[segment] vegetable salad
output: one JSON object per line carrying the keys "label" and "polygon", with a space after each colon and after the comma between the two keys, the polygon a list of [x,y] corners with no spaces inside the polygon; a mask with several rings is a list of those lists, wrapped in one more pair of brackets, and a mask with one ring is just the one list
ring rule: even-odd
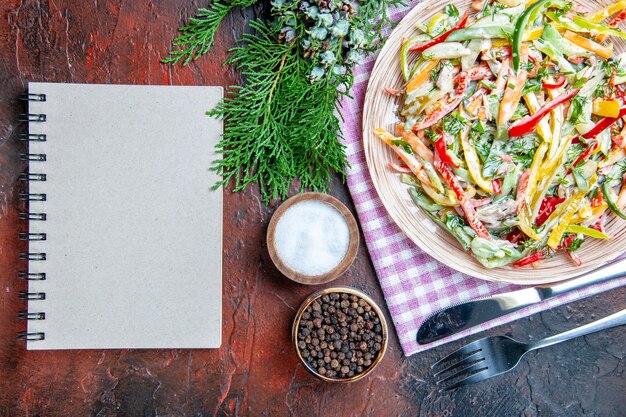
{"label": "vegetable salad", "polygon": [[610,239],[604,229],[605,220],[611,212],[624,219],[626,158],[626,55],[617,54],[612,41],[626,36],[618,26],[626,17],[626,1],[619,1],[598,10],[591,10],[567,0],[476,0],[463,15],[452,3],[429,21],[418,25],[416,34],[403,42],[400,52],[401,67],[405,82],[403,90],[385,89],[399,98],[402,121],[392,133],[378,128],[373,132],[397,154],[398,160],[387,164],[409,188],[411,198],[435,221],[451,233],[480,263],[489,268],[511,264],[517,267],[533,265],[562,251],[580,266],[576,251],[587,239]]}

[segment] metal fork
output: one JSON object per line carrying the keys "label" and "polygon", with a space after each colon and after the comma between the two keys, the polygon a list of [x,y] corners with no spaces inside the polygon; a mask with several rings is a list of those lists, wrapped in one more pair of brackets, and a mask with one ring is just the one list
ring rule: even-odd
{"label": "metal fork", "polygon": [[431,368],[436,372],[434,376],[436,383],[440,387],[439,392],[454,389],[460,386],[481,381],[501,374],[513,369],[527,352],[556,344],[574,338],[610,328],[626,324],[626,308],[614,314],[574,329],[528,344],[524,344],[506,336],[494,336],[481,339],[468,344],[435,363]]}

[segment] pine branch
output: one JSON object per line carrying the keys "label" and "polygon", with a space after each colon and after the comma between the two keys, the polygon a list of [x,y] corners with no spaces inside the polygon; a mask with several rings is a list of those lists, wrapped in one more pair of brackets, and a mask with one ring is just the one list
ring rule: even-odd
{"label": "pine branch", "polygon": [[225,127],[222,141],[218,144],[218,152],[223,153],[223,159],[215,161],[214,169],[224,178],[217,186],[225,185],[234,180],[234,191],[241,191],[252,183],[258,182],[263,199],[266,204],[272,199],[287,197],[289,187],[295,178],[300,179],[301,187],[326,192],[333,170],[344,174],[345,158],[344,146],[338,141],[339,122],[335,113],[337,100],[340,94],[330,78],[318,83],[310,83],[307,77],[312,64],[303,58],[296,43],[280,44],[275,41],[281,26],[254,20],[251,25],[257,34],[243,36],[244,46],[235,49],[228,62],[240,70],[246,79],[245,86],[234,88],[218,107],[208,114],[225,119]]}
{"label": "pine branch", "polygon": [[169,56],[164,58],[161,62],[176,64],[182,61],[182,65],[187,65],[193,60],[197,59],[208,52],[214,43],[215,34],[222,21],[233,8],[240,7],[244,8],[256,3],[259,0],[216,0],[210,4],[208,8],[199,8],[196,17],[190,18],[189,22],[180,28],[181,35],[177,36],[172,43],[174,49],[169,52]]}
{"label": "pine branch", "polygon": [[388,14],[388,8],[393,7],[406,6],[403,0],[370,0],[362,2],[359,18],[366,34],[368,34],[368,46],[365,51],[369,53],[375,52],[384,43],[383,30],[386,26],[392,26],[395,22],[392,21]]}
{"label": "pine branch", "polygon": [[[232,183],[234,192],[244,190],[249,184],[258,183],[263,201],[267,204],[273,199],[287,197],[291,184],[299,180],[301,190],[327,191],[334,172],[345,178],[347,159],[341,139],[339,102],[342,97],[348,95],[354,80],[350,69],[358,63],[361,54],[374,52],[384,40],[383,29],[390,21],[387,11],[388,7],[403,4],[401,0],[369,0],[358,2],[358,7],[348,0],[321,1],[271,0],[273,21],[254,20],[249,24],[255,34],[243,34],[240,47],[233,49],[227,63],[241,72],[245,85],[232,87],[219,105],[207,114],[224,120],[225,130],[216,150],[223,155],[211,167],[223,178],[214,188]],[[235,7],[247,7],[259,0],[216,0],[206,9],[200,9],[197,16],[179,30],[183,33],[172,42],[175,48],[163,62],[187,64],[208,52],[213,44],[216,30],[226,15]]]}

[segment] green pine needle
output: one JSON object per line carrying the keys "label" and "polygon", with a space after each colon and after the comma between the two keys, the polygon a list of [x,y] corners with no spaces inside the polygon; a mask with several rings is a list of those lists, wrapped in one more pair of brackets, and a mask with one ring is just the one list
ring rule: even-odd
{"label": "green pine needle", "polygon": [[207,53],[213,45],[215,34],[222,21],[231,10],[237,7],[245,8],[254,4],[259,0],[214,0],[208,8],[199,8],[196,17],[190,19],[188,23],[180,28],[181,35],[174,38],[172,44],[175,49],[169,52],[169,56],[163,59],[162,62],[176,64],[182,60],[183,65],[187,65],[192,61]]}

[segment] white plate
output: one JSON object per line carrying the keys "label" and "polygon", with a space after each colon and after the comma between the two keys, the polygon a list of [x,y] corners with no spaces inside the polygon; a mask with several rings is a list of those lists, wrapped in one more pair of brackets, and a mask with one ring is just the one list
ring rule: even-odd
{"label": "white plate", "polygon": [[[363,123],[364,146],[368,167],[376,190],[391,217],[410,239],[426,252],[443,263],[463,273],[487,280],[529,285],[554,282],[576,276],[599,267],[619,255],[626,247],[626,222],[611,214],[606,223],[606,232],[611,238],[608,242],[590,238],[576,253],[583,261],[582,266],[577,267],[565,253],[557,253],[554,258],[543,261],[539,267],[514,268],[510,266],[492,269],[485,268],[460,246],[456,239],[430,219],[421,208],[414,204],[407,191],[408,187],[400,182],[400,177],[386,166],[389,161],[397,162],[397,157],[383,142],[374,136],[373,131],[379,126],[393,133],[398,120],[396,113],[400,99],[383,92],[384,87],[402,89],[403,83],[399,60],[401,46],[403,38],[407,39],[415,33],[415,23],[428,21],[434,15],[441,12],[448,1],[438,0],[425,0],[409,12],[389,37],[376,62],[370,78],[364,104]],[[598,2],[584,0],[579,2],[594,11],[611,2],[604,0]],[[622,39],[611,37],[617,51],[626,51],[626,42]],[[462,14],[469,8],[471,1],[457,1],[456,5]]]}

